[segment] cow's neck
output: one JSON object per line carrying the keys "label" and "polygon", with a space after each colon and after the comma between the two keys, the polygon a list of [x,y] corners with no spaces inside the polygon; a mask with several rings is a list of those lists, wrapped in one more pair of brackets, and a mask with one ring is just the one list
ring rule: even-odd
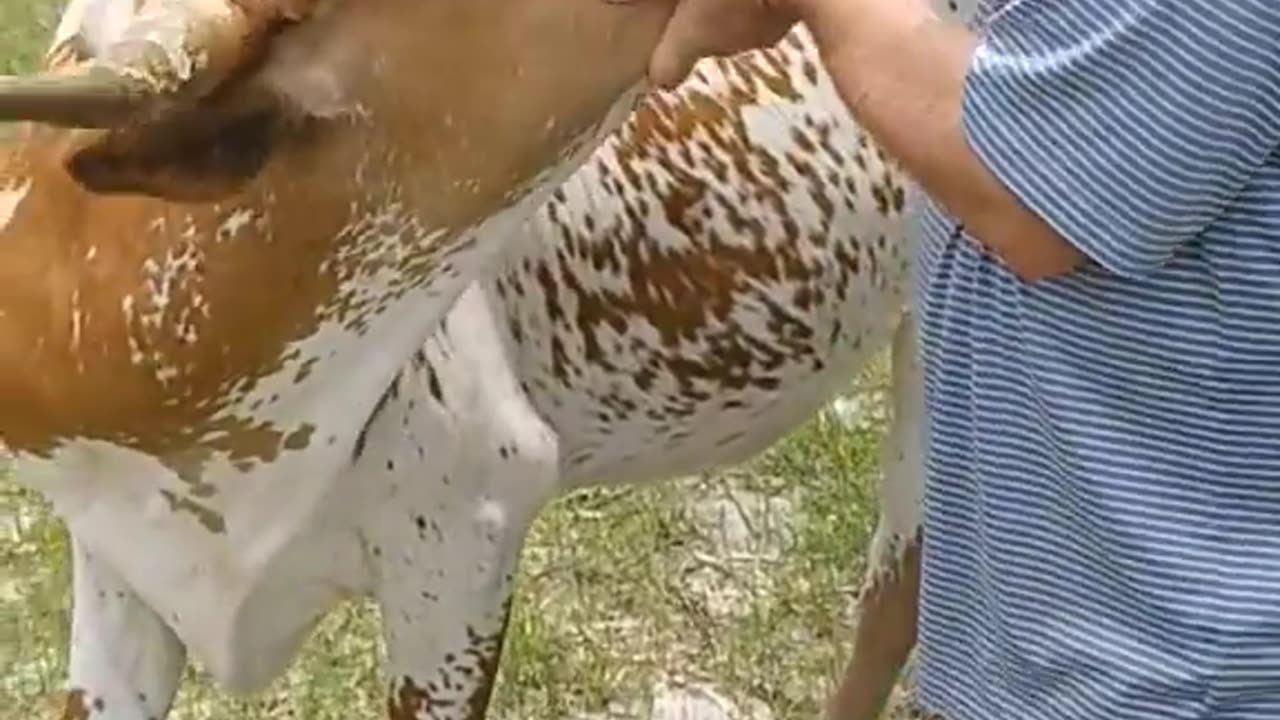
{"label": "cow's neck", "polygon": [[[397,202],[394,176],[366,177],[363,193],[325,158],[310,158],[317,166],[306,168],[302,157],[277,161],[249,191],[216,205],[178,205],[145,198],[89,196],[59,166],[71,136],[37,130],[15,150],[4,176],[8,210],[0,235],[0,366],[0,436],[14,451],[44,453],[69,438],[90,438],[136,449],[175,464],[199,459],[180,457],[194,447],[228,452],[238,462],[266,461],[283,448],[305,442],[305,428],[266,422],[272,404],[289,402],[289,388],[279,385],[280,374],[291,371],[301,387],[308,360],[298,343],[329,333],[311,352],[340,353],[406,294],[430,281],[459,228],[425,226]],[[380,297],[369,297],[379,284],[388,286]],[[378,284],[378,273],[397,276]]]}
{"label": "cow's neck", "polygon": [[[204,546],[224,565],[241,567],[248,588],[326,511],[368,416],[393,377],[438,323],[463,288],[590,150],[602,133],[620,124],[632,104],[627,93],[613,93],[611,106],[561,125],[577,132],[501,165],[483,159],[496,149],[477,142],[463,154],[432,145],[413,149],[378,136],[356,138],[345,153],[277,157],[250,190],[219,204],[183,206],[139,198],[87,195],[61,168],[67,142],[55,133],[36,132],[5,162],[6,218],[0,233],[0,438],[24,460],[21,479],[49,497],[74,531],[123,562],[128,546],[115,528],[147,516],[146,535],[191,552],[173,562],[195,561]],[[445,160],[432,168],[420,155],[434,151]]]}
{"label": "cow's neck", "polygon": [[[19,479],[48,496],[79,539],[110,563],[164,617],[201,617],[201,625],[175,627],[195,653],[215,665],[220,652],[228,667],[299,628],[253,623],[259,598],[294,608],[290,616],[302,624],[332,601],[335,588],[359,586],[351,503],[366,497],[343,484],[360,431],[387,386],[468,283],[605,132],[620,124],[631,104],[626,91],[640,79],[644,56],[661,27],[662,13],[643,3],[605,22],[591,14],[623,12],[584,0],[577,23],[580,49],[564,42],[571,27],[535,35],[505,69],[480,52],[471,78],[428,72],[418,93],[400,87],[381,104],[362,99],[355,120],[373,135],[355,136],[330,152],[276,155],[251,187],[217,205],[174,205],[143,198],[88,196],[60,168],[69,140],[43,130],[0,159],[0,439],[20,454]],[[608,73],[573,58],[611,56],[613,51],[635,61]],[[527,4],[554,17],[559,5]]]}
{"label": "cow's neck", "polygon": [[[518,224],[590,146],[600,123],[580,127],[576,153],[562,154],[566,142],[546,143],[552,148],[537,168],[493,167],[475,160],[486,150],[438,149],[443,166],[426,161],[435,148],[395,146],[383,134],[358,133],[321,153],[298,153],[277,158],[248,190],[219,204],[179,205],[138,197],[89,196],[60,167],[71,136],[38,130],[15,148],[0,179],[0,436],[13,451],[43,455],[72,438],[100,441],[152,455],[188,482],[199,485],[205,463],[218,454],[242,470],[319,442],[340,444],[356,435],[351,426],[373,405],[393,374],[428,334],[465,284],[518,228]],[[341,427],[318,427],[336,414],[328,404],[339,386],[346,399]]]}
{"label": "cow's neck", "polygon": [[[145,198],[88,196],[61,168],[72,136],[38,130],[0,165],[0,329],[0,439],[19,452],[44,453],[69,438],[95,439],[145,452],[193,479],[211,452],[242,466],[271,461],[314,440],[317,388],[328,388],[326,368],[346,368],[343,383],[383,383],[438,320],[467,279],[538,200],[530,191],[552,187],[621,115],[605,118],[637,79],[666,12],[658,6],[611,6],[587,1],[573,6],[511,5],[492,0],[479,7],[424,3],[413,25],[452,28],[445,42],[424,45],[417,34],[386,29],[407,20],[385,9],[326,21],[344,23],[340,34],[317,23],[295,37],[299,49],[333,36],[324,54],[339,88],[356,89],[339,99],[349,112],[320,140],[276,153],[252,185],[220,204],[177,205]],[[609,57],[609,67],[586,67],[582,57]],[[498,53],[475,53],[469,46],[500,47]],[[438,72],[462,56],[466,65]],[[402,66],[420,60],[427,73]],[[369,404],[381,393],[370,387]]]}

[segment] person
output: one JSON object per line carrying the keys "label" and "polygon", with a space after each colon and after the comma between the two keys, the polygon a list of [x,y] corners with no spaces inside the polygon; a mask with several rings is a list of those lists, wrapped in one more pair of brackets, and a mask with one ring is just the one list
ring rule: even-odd
{"label": "person", "polygon": [[976,33],[936,19],[923,0],[681,0],[650,63],[653,83],[674,86],[699,58],[773,44],[798,20],[811,30],[834,84],[853,114],[929,195],[920,225],[916,281],[927,412],[926,485],[916,700],[922,711],[947,720],[1259,720],[1280,718],[1280,3],[1270,0],[1015,0],[986,3]]}

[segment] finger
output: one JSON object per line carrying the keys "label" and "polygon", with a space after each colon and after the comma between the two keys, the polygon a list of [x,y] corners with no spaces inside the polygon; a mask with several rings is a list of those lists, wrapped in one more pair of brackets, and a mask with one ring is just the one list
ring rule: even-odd
{"label": "finger", "polygon": [[649,79],[652,84],[667,89],[675,88],[691,73],[695,63],[712,50],[702,11],[703,0],[683,0],[677,6],[651,58],[649,66]]}
{"label": "finger", "polygon": [[666,46],[660,45],[653,55],[648,72],[650,83],[659,88],[670,90],[680,85],[691,73],[697,59],[684,49],[678,46]]}

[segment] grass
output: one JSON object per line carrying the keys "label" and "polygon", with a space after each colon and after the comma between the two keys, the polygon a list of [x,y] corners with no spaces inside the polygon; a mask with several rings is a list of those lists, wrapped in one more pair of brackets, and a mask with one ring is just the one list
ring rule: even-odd
{"label": "grass", "polygon": [[52,36],[61,4],[44,0],[0,0],[0,73],[11,73],[31,67],[38,61]]}
{"label": "grass", "polygon": [[[881,427],[878,402],[867,405],[871,421],[853,428],[826,411],[752,463],[709,475],[641,488],[585,491],[559,500],[536,524],[524,555],[517,600],[491,716],[515,720],[558,720],[571,717],[645,717],[658,683],[698,682],[710,685],[739,704],[763,703],[778,720],[815,717],[847,654],[852,589],[862,574],[859,564],[874,524],[875,502],[872,486]],[[50,717],[65,673],[69,573],[65,532],[42,501],[5,476],[0,483],[0,720]],[[368,604],[352,602],[324,620],[289,673],[260,696],[235,700],[213,686],[197,667],[189,670],[173,717],[228,720],[376,718],[384,715],[377,614]],[[0,0],[0,65],[5,71],[32,66],[50,35],[54,17],[48,0]],[[749,524],[748,541],[728,550],[717,540],[721,527],[708,507],[728,512],[724,525]]]}

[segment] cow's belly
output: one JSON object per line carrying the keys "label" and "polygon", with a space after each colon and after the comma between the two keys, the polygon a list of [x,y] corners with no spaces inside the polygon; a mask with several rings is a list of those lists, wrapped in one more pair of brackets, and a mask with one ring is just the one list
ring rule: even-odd
{"label": "cow's belly", "polygon": [[[868,329],[861,346],[841,345],[824,358],[825,368],[816,372],[810,362],[797,362],[778,371],[778,391],[718,389],[712,396],[678,412],[654,405],[612,425],[592,427],[587,416],[562,425],[562,441],[568,441],[565,456],[566,483],[571,486],[593,483],[647,482],[696,473],[710,468],[742,462],[769,448],[785,435],[810,418],[865,367],[874,353],[886,347],[893,332],[887,316]],[[569,424],[588,425],[589,431],[578,433],[568,429]]]}
{"label": "cow's belly", "polygon": [[[367,566],[353,505],[359,498],[344,495],[341,482],[320,483],[332,489],[316,502],[291,502],[289,496],[299,485],[284,466],[264,465],[249,473],[210,471],[209,478],[227,491],[219,522],[211,522],[196,511],[175,509],[162,491],[179,483],[169,471],[147,455],[100,443],[82,441],[67,445],[48,460],[18,459],[16,470],[21,481],[48,496],[74,536],[98,561],[105,561],[177,635],[191,653],[221,683],[233,691],[248,692],[260,689],[285,669],[316,621],[339,601],[368,590]],[[256,521],[261,508],[272,508],[270,524]]]}
{"label": "cow's belly", "polygon": [[[766,449],[810,417],[857,376],[875,354],[887,349],[905,309],[902,287],[907,273],[903,264],[888,284],[861,288],[856,309],[843,302],[790,314],[808,340],[790,346],[768,314],[755,312],[786,296],[780,291],[766,303],[741,301],[727,320],[733,331],[723,336],[710,324],[678,350],[653,342],[648,324],[641,322],[611,340],[626,351],[608,354],[609,363],[582,363],[565,372],[536,349],[521,348],[519,376],[535,407],[556,431],[560,447],[562,484],[569,488],[598,483],[618,484],[653,481],[693,473],[715,466],[741,462]],[[549,334],[554,342],[558,329],[566,334],[558,346],[569,348],[581,342],[568,328],[555,328]],[[731,347],[720,346],[718,338],[731,338]]]}

